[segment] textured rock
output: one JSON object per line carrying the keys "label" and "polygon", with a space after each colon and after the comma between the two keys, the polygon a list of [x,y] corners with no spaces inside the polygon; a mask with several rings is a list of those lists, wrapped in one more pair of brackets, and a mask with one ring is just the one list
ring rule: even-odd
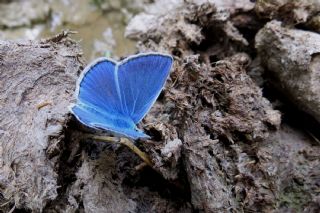
{"label": "textured rock", "polygon": [[287,97],[302,110],[310,114],[320,123],[320,39],[320,35],[311,32],[293,29],[289,29],[282,27],[280,22],[272,21],[265,26],[256,36],[256,47],[260,56],[263,65],[267,66],[268,72],[272,73],[275,78],[274,85],[284,93],[286,97]]}

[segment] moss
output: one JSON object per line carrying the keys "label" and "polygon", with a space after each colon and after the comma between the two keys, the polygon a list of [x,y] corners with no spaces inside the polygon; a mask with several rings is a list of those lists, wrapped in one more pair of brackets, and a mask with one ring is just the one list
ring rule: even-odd
{"label": "moss", "polygon": [[278,205],[279,208],[284,208],[297,210],[295,211],[300,212],[302,211],[304,206],[311,200],[311,197],[309,193],[305,190],[304,186],[298,183],[294,182],[290,186],[286,187],[280,195]]}

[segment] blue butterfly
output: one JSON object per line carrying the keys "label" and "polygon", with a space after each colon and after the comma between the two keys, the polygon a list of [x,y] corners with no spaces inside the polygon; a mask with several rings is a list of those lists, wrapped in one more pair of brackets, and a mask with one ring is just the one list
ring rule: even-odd
{"label": "blue butterfly", "polygon": [[119,62],[106,58],[99,58],[87,66],[84,70],[78,81],[75,94],[77,99],[76,104],[71,106],[70,110],[81,123],[92,128],[105,130],[123,136],[133,139],[144,138],[150,137],[136,127],[136,124],[140,122],[150,109],[159,95],[163,87],[168,76],[173,63],[173,58],[169,55],[157,53],[146,53],[131,56]]}

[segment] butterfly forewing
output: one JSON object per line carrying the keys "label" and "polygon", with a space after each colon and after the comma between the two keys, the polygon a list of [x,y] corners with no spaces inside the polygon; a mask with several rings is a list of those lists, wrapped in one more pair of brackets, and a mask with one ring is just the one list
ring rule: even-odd
{"label": "butterfly forewing", "polygon": [[120,112],[121,106],[117,89],[115,69],[116,65],[114,62],[105,59],[101,59],[101,61],[98,60],[96,63],[88,67],[84,74],[84,75],[79,84],[78,102],[94,108],[98,111],[105,111],[111,113],[116,112]]}
{"label": "butterfly forewing", "polygon": [[127,115],[131,117],[134,123],[138,123],[146,114],[150,109],[159,95],[164,85],[170,71],[172,64],[172,57],[167,55],[157,54],[149,54],[145,55],[142,55],[130,58],[119,65],[118,70],[118,75],[119,85],[122,103],[122,112]]}

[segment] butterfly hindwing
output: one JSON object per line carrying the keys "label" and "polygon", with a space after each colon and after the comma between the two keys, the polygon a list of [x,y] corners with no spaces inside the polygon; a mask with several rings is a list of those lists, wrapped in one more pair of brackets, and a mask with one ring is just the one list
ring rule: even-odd
{"label": "butterfly hindwing", "polygon": [[122,135],[133,139],[142,138],[148,138],[148,136],[141,131],[137,131],[135,128],[135,124],[131,121],[131,122],[120,114],[105,114],[106,112],[101,113],[96,111],[92,108],[79,104],[72,106],[71,111],[76,117],[80,122],[89,127],[101,129],[110,131],[119,135]]}
{"label": "butterfly hindwing", "polygon": [[122,109],[123,113],[131,117],[134,123],[138,123],[146,114],[150,109],[159,95],[162,89],[169,74],[172,64],[173,60],[171,56],[167,55],[159,54],[155,53],[153,54],[143,54],[130,57],[119,64],[118,71],[118,75],[120,92],[122,103]]}

